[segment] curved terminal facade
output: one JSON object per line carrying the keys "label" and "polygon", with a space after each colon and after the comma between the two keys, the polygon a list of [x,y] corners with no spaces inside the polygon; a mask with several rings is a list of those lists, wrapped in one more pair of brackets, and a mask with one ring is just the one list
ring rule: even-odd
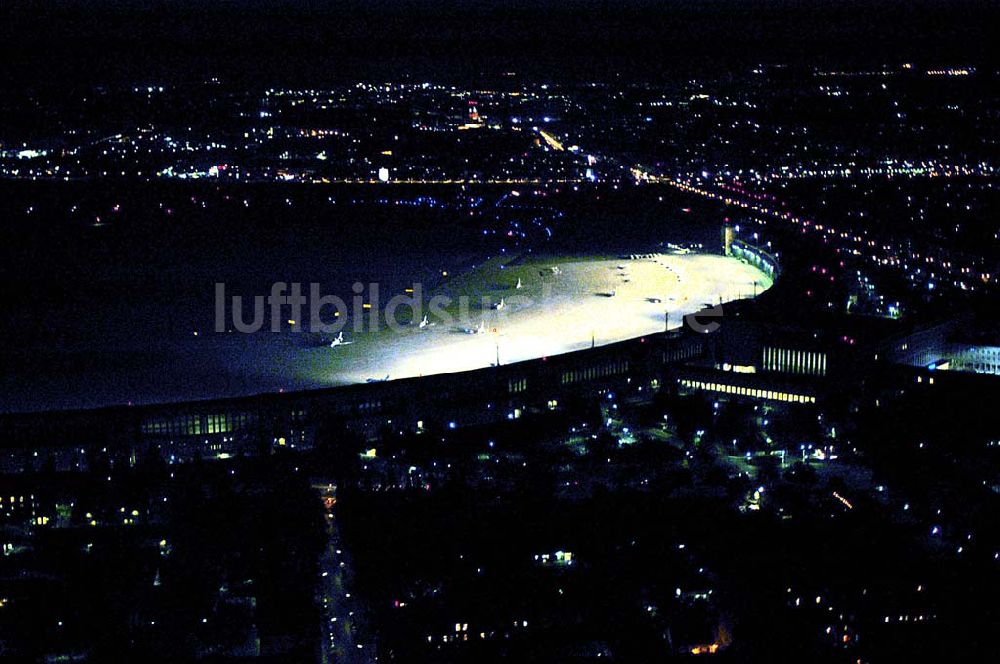
{"label": "curved terminal facade", "polygon": [[[698,312],[715,305],[752,297],[771,286],[771,277],[749,261],[715,255],[680,253],[640,255],[612,260],[529,262],[451,282],[452,295],[480,293],[478,284],[491,283],[495,286],[485,294],[487,301],[504,299],[504,311],[488,305],[472,314],[483,318],[485,332],[472,333],[431,320],[401,332],[386,330],[348,345],[314,348],[317,368],[329,372],[331,388],[171,404],[0,416],[0,471],[17,472],[41,466],[69,469],[86,467],[88,451],[97,446],[131,464],[153,451],[175,464],[197,458],[221,458],[283,448],[307,448],[346,429],[372,441],[387,435],[451,429],[516,419],[531,413],[559,410],[563,404],[612,392],[644,398],[670,382],[672,389],[698,389],[700,377],[680,373],[678,368],[711,360],[715,335],[697,332]],[[787,400],[811,404],[816,398]]]}

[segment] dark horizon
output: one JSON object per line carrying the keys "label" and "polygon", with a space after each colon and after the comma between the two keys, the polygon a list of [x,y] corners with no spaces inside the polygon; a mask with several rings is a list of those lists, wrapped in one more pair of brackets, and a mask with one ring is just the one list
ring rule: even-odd
{"label": "dark horizon", "polygon": [[861,1],[834,5],[823,2],[743,2],[724,0],[708,3],[598,2],[489,2],[466,6],[448,2],[287,3],[237,2],[202,4],[193,0],[179,3],[77,2],[42,9],[34,3],[16,2],[5,5],[0,35],[7,65],[1,79],[14,86],[113,82],[141,77],[183,80],[221,74],[239,80],[316,82],[408,74],[415,77],[468,79],[511,69],[531,77],[656,79],[668,76],[764,63],[871,66],[912,61],[923,64],[992,66],[997,60],[988,46],[1000,9],[983,2],[917,3]]}

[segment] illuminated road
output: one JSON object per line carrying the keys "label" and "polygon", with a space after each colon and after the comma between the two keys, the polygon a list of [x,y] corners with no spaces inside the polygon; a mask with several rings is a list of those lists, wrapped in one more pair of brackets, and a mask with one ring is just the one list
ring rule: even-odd
{"label": "illuminated road", "polygon": [[323,626],[321,640],[321,663],[371,664],[374,655],[373,648],[357,642],[356,605],[348,589],[350,582],[350,560],[346,550],[341,548],[334,514],[329,512],[326,519],[327,546],[320,560],[320,580],[318,586],[323,608]]}
{"label": "illuminated road", "polygon": [[547,145],[556,151],[564,151],[564,147],[562,143],[549,133],[539,129],[539,134],[543,139]]}

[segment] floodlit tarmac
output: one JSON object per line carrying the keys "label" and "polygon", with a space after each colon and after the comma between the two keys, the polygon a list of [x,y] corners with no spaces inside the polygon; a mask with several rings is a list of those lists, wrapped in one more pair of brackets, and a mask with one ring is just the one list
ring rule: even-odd
{"label": "floodlit tarmac", "polygon": [[[772,279],[756,268],[733,258],[706,254],[653,254],[633,259],[573,259],[531,260],[505,265],[495,260],[447,282],[435,292],[451,298],[451,306],[440,307],[436,316],[425,301],[414,319],[417,323],[427,313],[429,325],[421,328],[416,323],[357,333],[345,328],[344,339],[350,343],[331,348],[326,342],[311,348],[297,348],[282,360],[283,368],[302,379],[333,385],[464,371],[533,359],[621,341],[663,331],[668,315],[670,328],[680,327],[684,315],[706,307],[758,295],[772,285]],[[466,314],[460,314],[459,299],[467,298]],[[492,307],[503,298],[505,305],[500,311]],[[404,307],[400,318],[408,318],[408,308]]]}

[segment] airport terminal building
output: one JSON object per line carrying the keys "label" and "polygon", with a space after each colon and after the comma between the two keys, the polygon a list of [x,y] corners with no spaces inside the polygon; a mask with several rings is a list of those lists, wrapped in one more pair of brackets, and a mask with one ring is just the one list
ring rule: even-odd
{"label": "airport terminal building", "polygon": [[[696,325],[559,355],[475,370],[306,391],[144,406],[119,406],[92,410],[0,415],[0,473],[14,473],[45,469],[62,470],[85,469],[97,453],[118,463],[133,464],[154,453],[169,463],[268,454],[281,448],[305,449],[347,433],[372,441],[399,434],[441,431],[517,419],[529,414],[553,411],[612,392],[626,398],[649,399],[659,391],[700,394],[712,399],[762,401],[778,408],[845,409],[882,383],[871,376],[913,381],[911,374],[934,370],[920,363],[935,358],[951,327],[935,327],[892,336],[847,322],[843,325],[796,326],[755,318],[751,307],[738,303],[728,306],[717,330],[707,333],[695,331]],[[777,265],[765,255],[743,244],[737,250],[777,274]],[[995,368],[995,356],[966,354],[970,363]]]}

